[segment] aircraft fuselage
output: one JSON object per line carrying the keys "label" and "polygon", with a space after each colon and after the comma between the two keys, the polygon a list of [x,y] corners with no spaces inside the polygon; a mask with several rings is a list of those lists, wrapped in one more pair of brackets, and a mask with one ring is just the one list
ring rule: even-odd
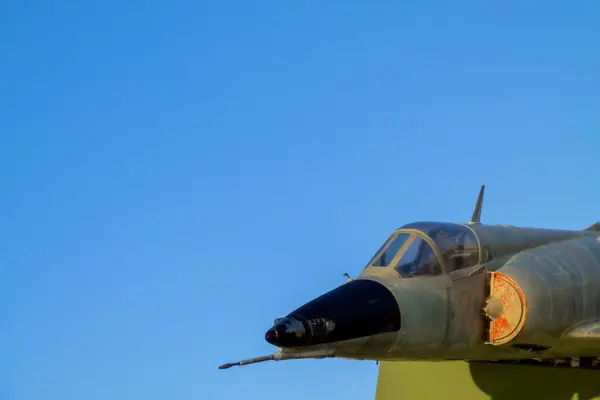
{"label": "aircraft fuselage", "polygon": [[[432,222],[411,223],[396,230],[376,253],[358,277],[309,302],[276,321],[264,336],[268,342],[282,349],[268,359],[340,357],[354,359],[385,360],[493,360],[600,356],[600,232],[596,229],[578,231],[526,228],[504,225],[483,225],[480,221],[483,187],[471,222],[463,224]],[[239,365],[258,361],[248,360],[224,366]]]}

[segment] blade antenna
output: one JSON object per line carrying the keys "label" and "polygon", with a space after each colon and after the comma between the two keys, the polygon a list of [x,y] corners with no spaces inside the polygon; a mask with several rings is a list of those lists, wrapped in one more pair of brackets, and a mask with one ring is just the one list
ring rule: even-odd
{"label": "blade antenna", "polygon": [[470,224],[480,224],[481,222],[481,217],[483,201],[485,188],[485,185],[482,185],[480,190],[474,210],[471,219]]}

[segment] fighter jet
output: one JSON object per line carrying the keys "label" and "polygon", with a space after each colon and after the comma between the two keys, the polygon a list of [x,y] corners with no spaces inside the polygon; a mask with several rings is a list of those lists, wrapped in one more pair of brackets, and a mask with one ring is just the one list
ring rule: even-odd
{"label": "fighter jet", "polygon": [[600,356],[600,222],[584,230],[539,229],[504,225],[488,225],[480,223],[485,186],[482,185],[471,219],[468,223],[416,222],[405,225],[393,232],[368,263],[359,276],[301,306],[284,317],[277,319],[265,335],[266,341],[280,349],[270,355],[222,365],[220,369],[272,360],[335,358],[383,361],[416,360],[456,360],[479,361],[563,359]]}

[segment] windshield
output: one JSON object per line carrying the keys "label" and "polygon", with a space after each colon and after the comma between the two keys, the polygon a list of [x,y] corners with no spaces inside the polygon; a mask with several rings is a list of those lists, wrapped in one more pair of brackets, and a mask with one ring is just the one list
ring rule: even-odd
{"label": "windshield", "polygon": [[376,254],[373,262],[369,263],[370,266],[379,267],[387,267],[391,262],[407,240],[411,236],[408,234],[395,234],[388,240]]}
{"label": "windshield", "polygon": [[430,276],[439,275],[443,272],[441,261],[438,257],[436,252],[426,239],[414,233],[402,232],[397,232],[392,235],[388,239],[372,258],[366,267],[387,267],[394,268],[402,278],[407,278],[421,276]]}
{"label": "windshield", "polygon": [[428,243],[420,237],[415,237],[412,243],[405,251],[395,268],[402,277],[407,278],[416,276],[437,275],[442,273],[441,265],[434,251]]}

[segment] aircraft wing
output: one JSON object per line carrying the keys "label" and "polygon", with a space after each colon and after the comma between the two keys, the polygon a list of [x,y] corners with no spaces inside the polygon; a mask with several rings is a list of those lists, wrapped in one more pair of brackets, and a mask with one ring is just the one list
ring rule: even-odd
{"label": "aircraft wing", "polygon": [[600,340],[600,320],[593,321],[581,324],[569,329],[562,336],[562,338],[575,339],[595,339]]}
{"label": "aircraft wing", "polygon": [[597,222],[584,230],[584,231],[593,232],[600,232],[600,222]]}
{"label": "aircraft wing", "polygon": [[600,320],[595,320],[593,321],[587,322],[574,326],[576,327],[571,328],[561,335],[561,339],[571,342],[574,342],[583,347],[587,347],[600,348]]}

